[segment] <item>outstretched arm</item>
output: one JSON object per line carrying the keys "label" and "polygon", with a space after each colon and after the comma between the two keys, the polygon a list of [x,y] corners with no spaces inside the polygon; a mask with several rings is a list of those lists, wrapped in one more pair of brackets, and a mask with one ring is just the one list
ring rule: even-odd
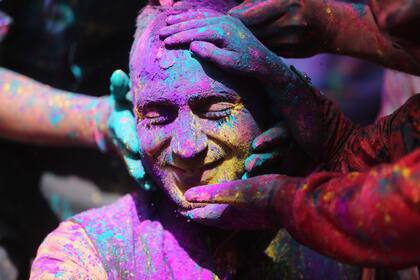
{"label": "outstretched arm", "polygon": [[[418,187],[420,179],[420,149],[392,164],[386,164],[373,168],[368,171],[344,174],[328,172],[316,173],[306,178],[292,178],[280,175],[268,175],[251,178],[245,181],[236,181],[215,185],[198,187],[188,190],[185,196],[189,201],[222,204],[228,204],[235,208],[252,207],[258,212],[271,213],[273,225],[282,226],[288,230],[294,238],[303,244],[323,254],[347,263],[366,266],[380,266],[400,268],[416,265],[420,262],[420,241],[418,234],[420,227],[420,192]],[[196,219],[204,218],[191,215]]]}
{"label": "outstretched arm", "polygon": [[145,182],[145,173],[138,154],[138,142],[136,128],[131,103],[127,98],[130,88],[128,76],[122,70],[117,70],[111,75],[110,88],[111,95],[97,98],[59,90],[37,82],[29,78],[6,69],[0,67],[0,137],[31,144],[56,145],[66,146],[73,145],[95,147],[103,151],[116,151],[121,154],[128,168],[130,174],[146,188],[150,189],[150,183]]}
{"label": "outstretched arm", "polygon": [[67,92],[53,88],[35,81],[29,78],[3,68],[0,71],[0,136],[6,138],[26,143],[32,143],[52,145],[71,145],[96,146],[97,142],[105,133],[107,129],[106,124],[111,108],[107,103],[107,98],[96,98]]}

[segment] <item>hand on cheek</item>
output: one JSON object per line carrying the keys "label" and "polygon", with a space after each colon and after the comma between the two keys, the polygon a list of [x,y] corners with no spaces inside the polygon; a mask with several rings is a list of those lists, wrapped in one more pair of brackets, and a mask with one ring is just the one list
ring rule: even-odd
{"label": "hand on cheek", "polygon": [[283,123],[278,123],[254,139],[251,146],[252,150],[252,154],[245,160],[245,167],[246,171],[250,176],[254,176],[258,174],[279,173],[281,172],[277,167],[283,160],[286,154],[291,147],[291,141],[289,132]]}
{"label": "hand on cheek", "polygon": [[209,203],[207,207],[193,209],[183,214],[193,220],[202,223],[224,228],[237,229],[258,229],[277,228],[281,226],[281,213],[277,213],[272,203],[275,195],[281,189],[282,181],[284,176],[276,175],[266,175],[252,178],[245,180],[240,180],[213,185],[199,186],[188,190],[185,194],[185,198],[191,202]]}
{"label": "hand on cheek", "polygon": [[132,110],[133,106],[130,100],[130,81],[127,75],[122,70],[116,70],[112,75],[110,81],[110,91],[113,105],[112,112],[108,120],[108,129],[114,145],[122,156],[130,174],[144,189],[148,190],[152,188],[151,182],[147,177],[142,163],[140,159],[139,150],[139,142],[137,132],[135,119]]}

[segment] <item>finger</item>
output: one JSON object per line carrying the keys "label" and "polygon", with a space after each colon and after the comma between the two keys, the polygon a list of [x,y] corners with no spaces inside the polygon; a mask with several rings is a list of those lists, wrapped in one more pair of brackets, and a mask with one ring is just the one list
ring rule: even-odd
{"label": "finger", "polygon": [[118,142],[119,147],[120,147],[132,154],[139,154],[139,143],[136,129],[136,125],[134,117],[132,113],[128,110],[121,110],[123,111],[113,112],[113,116],[110,118],[108,126],[109,126],[114,137]]}
{"label": "finger", "polygon": [[126,96],[130,89],[130,80],[128,76],[124,71],[120,70],[115,70],[111,76],[110,81],[110,92],[113,97],[119,102],[125,102],[126,100]]}
{"label": "finger", "polygon": [[238,58],[238,54],[235,52],[222,49],[213,44],[213,43],[201,41],[195,41],[190,44],[190,49],[193,55],[205,60],[211,62],[215,64],[221,68],[229,71],[233,70],[237,64]]}
{"label": "finger", "polygon": [[205,220],[207,221],[216,220],[220,218],[228,206],[227,204],[210,204],[203,207],[197,208],[191,209],[193,210],[184,211],[180,212],[182,215],[190,219],[197,221]]}
{"label": "finger", "polygon": [[257,154],[253,154],[246,159],[245,162],[245,171],[251,174],[260,171],[276,164],[282,161],[284,153],[285,152],[277,150],[269,153]]}
{"label": "finger", "polygon": [[186,21],[168,26],[167,26],[163,28],[159,31],[160,38],[163,39],[171,35],[184,31],[214,24],[220,21],[220,17],[212,17],[214,18],[206,19],[195,19]]}
{"label": "finger", "polygon": [[208,10],[204,11],[186,12],[175,15],[171,15],[167,17],[166,22],[169,25],[177,24],[178,23],[195,19],[201,19],[211,17],[221,16],[223,14],[214,11]]}
{"label": "finger", "polygon": [[140,159],[133,158],[127,155],[123,155],[123,158],[129,172],[129,173],[136,181],[141,182],[142,182],[145,177],[146,174],[144,168]]}
{"label": "finger", "polygon": [[167,47],[172,47],[176,46],[189,44],[193,41],[202,41],[211,42],[217,45],[223,45],[224,39],[222,34],[216,30],[214,30],[212,26],[206,26],[204,27],[198,28],[180,32],[176,34],[170,36],[165,39],[164,42]]}
{"label": "finger", "polygon": [[275,147],[288,145],[290,141],[290,135],[287,128],[281,123],[277,123],[275,126],[264,132],[253,140],[251,147],[254,152],[262,152]]}
{"label": "finger", "polygon": [[[238,207],[225,204],[210,204],[200,208],[195,208],[191,210],[180,212],[183,216],[196,222],[210,226],[215,226],[223,229],[238,230],[256,230],[272,228],[272,223],[265,213],[263,214],[254,208]],[[275,228],[279,228],[276,225]]]}
{"label": "finger", "polygon": [[230,15],[239,19],[247,26],[252,26],[272,21],[276,18],[281,17],[285,13],[284,11],[285,1],[273,0],[266,0],[264,1],[246,1],[242,4],[234,8],[229,11],[229,15]]}
{"label": "finger", "polygon": [[192,202],[215,203],[219,203],[243,206],[262,207],[260,208],[268,207],[275,185],[281,182],[280,181],[281,175],[265,175],[255,177],[245,180],[239,180],[213,185],[200,186],[190,189],[185,193],[185,197],[188,201]]}

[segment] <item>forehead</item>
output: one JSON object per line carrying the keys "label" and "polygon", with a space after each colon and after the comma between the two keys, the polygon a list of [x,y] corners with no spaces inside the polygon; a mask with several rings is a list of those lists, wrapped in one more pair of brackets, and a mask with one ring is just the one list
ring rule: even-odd
{"label": "forehead", "polygon": [[166,25],[165,20],[168,14],[162,13],[145,29],[141,38],[137,38],[130,57],[130,74],[132,82],[135,103],[144,100],[154,100],[162,98],[167,99],[184,99],[191,95],[197,95],[213,91],[222,92],[232,91],[237,83],[233,77],[223,73],[214,66],[202,62],[193,57],[188,49],[183,49],[169,50],[165,48],[163,43],[158,34],[160,29]]}
{"label": "forehead", "polygon": [[167,99],[172,100],[185,100],[193,96],[203,95],[212,92],[221,94],[226,93],[232,94],[235,90],[235,83],[234,78],[226,77],[222,80],[220,74],[216,68],[206,64],[200,63],[197,59],[193,58],[188,50],[167,50],[161,47],[155,55],[154,65],[149,65],[153,72],[149,71],[148,65],[144,65],[146,71],[141,71],[140,79],[139,83],[132,85],[138,89],[134,91],[137,93],[136,100],[140,101],[147,100]]}

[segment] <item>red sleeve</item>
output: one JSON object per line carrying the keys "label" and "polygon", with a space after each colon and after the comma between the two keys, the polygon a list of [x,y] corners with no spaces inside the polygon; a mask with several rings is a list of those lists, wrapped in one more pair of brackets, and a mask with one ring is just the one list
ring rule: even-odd
{"label": "red sleeve", "polygon": [[[341,144],[324,168],[325,172],[315,173],[306,178],[286,181],[275,196],[274,203],[283,220],[285,228],[300,242],[320,252],[345,262],[364,265],[395,267],[403,267],[420,264],[420,95],[416,95],[407,101],[401,108],[391,115],[381,119],[372,125],[362,128],[347,126],[337,126],[336,135],[343,139],[336,139],[334,144]],[[351,132],[341,131],[346,128],[351,128]],[[332,114],[341,119],[341,114]]]}
{"label": "red sleeve", "polygon": [[284,185],[276,195],[274,201],[276,209],[282,215],[285,228],[291,233],[293,237],[305,245],[322,253],[341,261],[360,265],[385,266],[397,268],[420,264],[420,148],[392,164],[383,164],[375,167],[365,172],[356,172],[344,174],[327,172],[316,173],[298,182],[292,180]]}
{"label": "red sleeve", "polygon": [[[340,139],[335,140],[337,148],[330,158],[324,165],[322,169],[324,170],[341,172],[356,171],[365,171],[372,167],[382,163],[391,163],[420,147],[420,93],[412,97],[402,106],[392,114],[380,119],[373,124],[362,128],[345,126],[341,126],[334,130],[336,137]],[[335,114],[335,117],[342,118],[340,114]],[[346,133],[350,127],[351,133]]]}

